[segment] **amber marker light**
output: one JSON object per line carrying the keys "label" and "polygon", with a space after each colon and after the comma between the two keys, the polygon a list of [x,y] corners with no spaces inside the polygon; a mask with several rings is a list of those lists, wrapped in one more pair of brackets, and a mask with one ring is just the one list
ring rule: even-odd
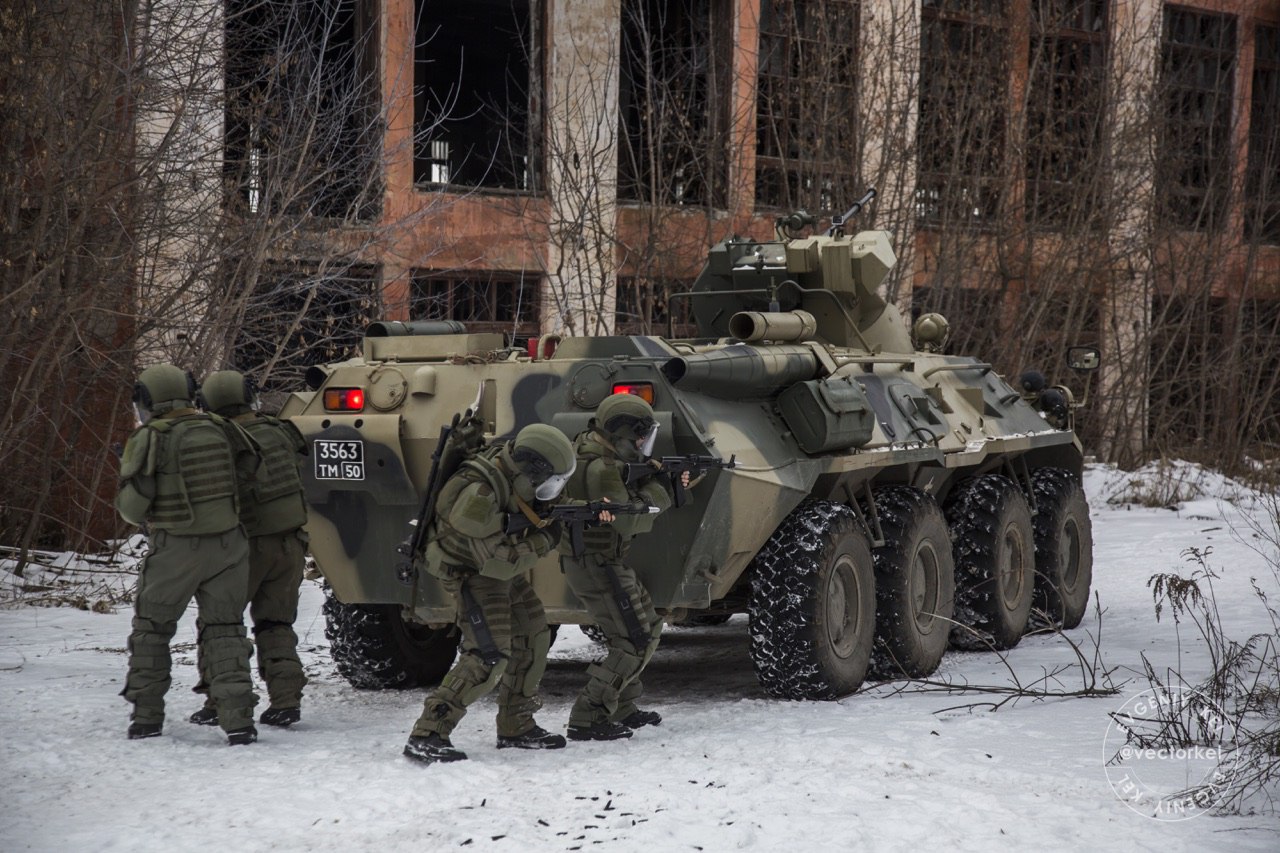
{"label": "amber marker light", "polygon": [[359,388],[331,388],[324,391],[324,407],[327,411],[344,412],[358,412],[363,410],[365,400],[364,390]]}
{"label": "amber marker light", "polygon": [[654,402],[654,389],[651,383],[644,382],[642,383],[615,383],[612,387],[612,394],[629,394],[637,396],[644,400],[652,406]]}

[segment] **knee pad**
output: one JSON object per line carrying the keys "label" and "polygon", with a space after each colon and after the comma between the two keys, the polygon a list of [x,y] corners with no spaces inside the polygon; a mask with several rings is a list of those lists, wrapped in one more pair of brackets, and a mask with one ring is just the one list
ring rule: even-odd
{"label": "knee pad", "polygon": [[469,653],[462,656],[454,667],[445,677],[441,684],[441,690],[453,694],[464,707],[473,703],[491,691],[502,677],[508,667],[508,658],[502,658],[492,666],[487,665],[478,655]]}

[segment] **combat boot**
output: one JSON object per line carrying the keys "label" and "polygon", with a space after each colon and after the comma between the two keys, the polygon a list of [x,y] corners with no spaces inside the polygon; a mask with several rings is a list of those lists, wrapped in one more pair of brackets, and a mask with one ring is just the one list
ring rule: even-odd
{"label": "combat boot", "polygon": [[128,739],[142,739],[160,736],[162,732],[162,724],[158,723],[139,723],[135,722],[130,724],[127,734]]}
{"label": "combat boot", "polygon": [[426,764],[441,762],[451,762],[465,760],[467,757],[465,753],[453,747],[448,738],[433,732],[426,736],[411,736],[403,750],[403,754],[410,759]]}
{"label": "combat boot", "polygon": [[633,734],[632,730],[624,725],[606,720],[595,723],[589,726],[578,726],[570,725],[567,729],[568,739],[578,741],[605,741],[630,738]]}
{"label": "combat boot", "polygon": [[532,728],[520,735],[514,736],[497,736],[497,749],[511,748],[528,749],[559,749],[567,746],[564,736],[548,732],[535,724]]}
{"label": "combat boot", "polygon": [[651,725],[659,725],[662,719],[661,715],[656,712],[637,709],[627,716],[618,722],[622,725],[630,729],[635,729]]}
{"label": "combat boot", "polygon": [[301,715],[300,708],[278,708],[270,707],[260,714],[259,721],[263,724],[284,728],[300,721]]}
{"label": "combat boot", "polygon": [[207,726],[217,725],[218,719],[217,707],[205,706],[190,715],[188,719],[190,723]]}
{"label": "combat boot", "polygon": [[230,746],[251,744],[256,742],[258,734],[256,728],[251,725],[245,727],[227,732],[227,741]]}

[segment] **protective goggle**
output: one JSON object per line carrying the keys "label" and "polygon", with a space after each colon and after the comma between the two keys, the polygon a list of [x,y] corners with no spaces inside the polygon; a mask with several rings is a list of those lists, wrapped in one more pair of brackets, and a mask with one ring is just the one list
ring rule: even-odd
{"label": "protective goggle", "polygon": [[552,474],[535,487],[535,497],[541,501],[548,501],[560,496],[576,468],[576,461],[569,471],[562,474]]}
{"label": "protective goggle", "polygon": [[652,426],[646,435],[642,439],[638,439],[638,447],[642,455],[646,457],[652,456],[659,428],[658,423],[654,422]]}

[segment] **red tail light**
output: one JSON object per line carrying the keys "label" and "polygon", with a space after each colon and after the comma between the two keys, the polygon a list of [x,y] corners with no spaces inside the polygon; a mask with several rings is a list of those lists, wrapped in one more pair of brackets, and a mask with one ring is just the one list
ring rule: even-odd
{"label": "red tail light", "polygon": [[631,394],[639,397],[651,405],[654,403],[654,389],[652,383],[642,382],[640,383],[615,383],[612,387],[612,393],[617,394]]}
{"label": "red tail light", "polygon": [[327,411],[344,412],[358,412],[363,410],[365,401],[364,390],[359,388],[331,388],[324,391],[324,407]]}

